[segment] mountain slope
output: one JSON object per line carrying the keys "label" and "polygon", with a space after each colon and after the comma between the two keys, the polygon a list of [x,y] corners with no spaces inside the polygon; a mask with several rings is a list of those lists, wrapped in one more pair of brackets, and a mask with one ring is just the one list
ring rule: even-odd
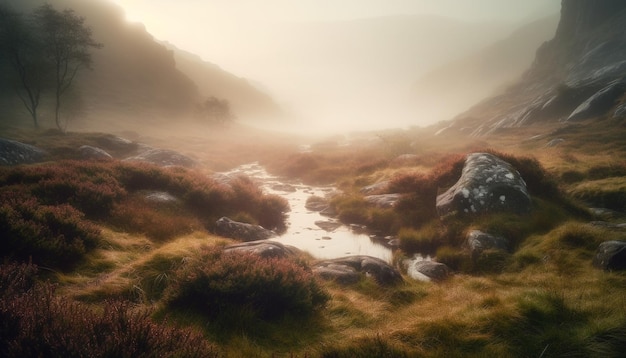
{"label": "mountain slope", "polygon": [[539,123],[560,123],[565,126],[592,118],[623,120],[625,110],[624,97],[626,90],[626,35],[626,2],[618,0],[563,0],[560,21],[554,38],[540,47],[532,65],[523,78],[500,95],[486,100],[457,117],[450,126],[478,136],[497,132],[505,128],[513,128]]}
{"label": "mountain slope", "polygon": [[[252,93],[259,92],[245,81],[225,72],[206,67],[197,69],[192,73],[184,73],[181,68],[188,69],[187,62],[148,33],[143,25],[126,21],[124,12],[119,6],[104,0],[83,1],[79,0],[57,0],[52,5],[59,10],[69,8],[85,18],[85,24],[93,29],[93,39],[104,44],[102,49],[92,51],[93,71],[84,70],[78,74],[74,91],[79,97],[65,102],[75,113],[66,113],[82,120],[71,125],[97,124],[101,127],[114,123],[121,126],[129,123],[178,120],[187,117],[192,113],[194,106],[205,98],[207,85],[212,89],[211,94],[230,101],[235,112],[239,110],[251,112],[257,110],[268,113],[275,105],[268,96],[258,95],[256,99]],[[19,12],[27,13],[45,2],[41,0],[8,0],[7,4]],[[183,62],[179,67],[178,60]],[[3,93],[10,94],[10,90]]]}
{"label": "mountain slope", "polygon": [[554,15],[530,23],[519,28],[506,38],[460,59],[445,64],[423,76],[414,83],[412,92],[415,106],[421,114],[440,119],[448,119],[480,100],[491,95],[505,85],[519,78],[532,62],[536,49],[545,41],[553,36],[558,23],[558,16]]}
{"label": "mountain slope", "polygon": [[264,118],[262,119],[275,118],[281,115],[281,109],[273,100],[269,95],[254,87],[247,79],[239,77],[225,71],[215,64],[206,61],[194,54],[180,49],[166,42],[165,46],[173,52],[177,68],[188,77],[193,79],[198,87],[199,92],[202,97],[214,96],[220,98],[227,98],[234,109],[235,115],[240,118],[253,119]]}

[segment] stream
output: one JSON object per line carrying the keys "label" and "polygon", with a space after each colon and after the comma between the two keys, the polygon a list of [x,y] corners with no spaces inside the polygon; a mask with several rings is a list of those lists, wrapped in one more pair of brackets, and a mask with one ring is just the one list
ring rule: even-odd
{"label": "stream", "polygon": [[[288,183],[283,181],[278,177],[270,175],[263,166],[257,163],[244,164],[224,174],[229,175],[245,175],[258,182],[265,193],[279,195],[287,200],[291,209],[287,214],[287,228],[285,232],[271,240],[296,247],[309,253],[317,259],[328,259],[356,255],[366,255],[379,258],[389,263],[392,261],[392,249],[371,238],[368,234],[355,231],[348,226],[342,224],[336,219],[321,215],[319,212],[308,210],[305,206],[307,199],[312,196],[325,197],[336,189],[331,186],[312,186],[299,183]],[[336,228],[324,230],[315,223],[320,221],[332,223]]]}

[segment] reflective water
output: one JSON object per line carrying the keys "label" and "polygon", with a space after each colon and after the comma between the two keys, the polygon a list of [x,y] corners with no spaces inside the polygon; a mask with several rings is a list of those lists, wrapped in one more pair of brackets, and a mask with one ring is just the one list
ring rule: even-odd
{"label": "reflective water", "polygon": [[[324,197],[333,191],[334,187],[321,187],[283,182],[280,178],[270,175],[259,163],[251,163],[239,167],[225,174],[230,175],[244,174],[257,181],[266,193],[279,195],[287,200],[291,209],[287,218],[288,226],[286,232],[272,240],[296,247],[309,253],[317,259],[329,259],[354,255],[367,255],[379,258],[389,263],[392,261],[392,252],[390,248],[374,240],[364,233],[357,232],[345,225],[340,224],[337,220],[324,216],[317,212],[306,209],[305,205],[308,198],[312,196]],[[339,226],[331,231],[324,230],[314,223],[318,221],[330,222]]]}

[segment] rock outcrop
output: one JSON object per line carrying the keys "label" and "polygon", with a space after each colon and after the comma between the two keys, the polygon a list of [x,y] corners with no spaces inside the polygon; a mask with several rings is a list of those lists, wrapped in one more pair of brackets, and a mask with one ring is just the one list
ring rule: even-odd
{"label": "rock outcrop", "polygon": [[612,117],[616,110],[615,106],[623,105],[623,96],[626,92],[624,81],[626,74],[626,37],[623,30],[626,26],[626,1],[618,0],[563,0],[559,25],[553,39],[544,43],[537,51],[533,64],[520,80],[499,95],[478,104],[456,118],[453,128],[472,128],[472,135],[479,136],[496,133],[499,129],[524,126],[539,122],[552,121],[576,121],[605,116]]}
{"label": "rock outcrop", "polygon": [[259,225],[255,225],[234,221],[227,217],[223,217],[216,221],[216,226],[215,230],[218,235],[247,242],[251,241],[266,240],[276,235],[273,231],[266,229]]}
{"label": "rock outcrop", "polygon": [[489,153],[474,153],[468,155],[460,178],[455,185],[437,197],[436,206],[439,215],[443,217],[450,215],[478,214],[482,213],[507,211],[517,213],[528,213],[531,208],[531,199],[524,181],[517,170],[508,163]]}
{"label": "rock outcrop", "polygon": [[0,165],[7,166],[23,164],[30,164],[42,161],[44,160],[47,154],[44,150],[31,145],[7,139],[0,138]]}
{"label": "rock outcrop", "polygon": [[331,280],[345,285],[356,283],[363,277],[372,277],[379,285],[390,285],[398,283],[402,281],[402,276],[397,270],[383,260],[370,256],[358,255],[322,261],[315,264],[312,269],[314,273],[324,279]]}
{"label": "rock outcrop", "polygon": [[416,280],[429,282],[433,281],[437,282],[442,281],[449,277],[453,273],[445,264],[429,260],[420,260],[422,261],[409,260],[407,267],[407,272],[410,277]]}
{"label": "rock outcrop", "polygon": [[81,157],[86,160],[112,160],[113,158],[109,153],[104,150],[100,148],[87,145],[84,145],[80,147],[79,146],[78,151]]}
{"label": "rock outcrop", "polygon": [[610,271],[617,270],[626,270],[626,241],[605,241],[599,245],[593,260],[593,264],[595,267]]}
{"label": "rock outcrop", "polygon": [[479,230],[473,230],[468,233],[466,240],[470,250],[472,257],[476,257],[480,255],[484,250],[490,250],[494,249],[496,250],[507,251],[509,246],[509,242],[505,238],[498,236],[493,235],[483,232]]}

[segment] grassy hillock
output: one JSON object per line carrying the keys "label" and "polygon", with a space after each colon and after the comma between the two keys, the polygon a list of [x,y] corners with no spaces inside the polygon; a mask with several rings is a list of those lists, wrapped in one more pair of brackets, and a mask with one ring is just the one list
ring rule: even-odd
{"label": "grassy hillock", "polygon": [[[624,240],[626,233],[615,228],[588,224],[595,219],[622,223],[624,170],[624,128],[615,126],[606,140],[591,140],[584,132],[602,136],[604,123],[590,123],[585,131],[575,130],[528,139],[553,129],[536,127],[478,140],[463,138],[437,138],[418,129],[385,133],[345,145],[327,141],[313,146],[310,153],[299,153],[291,141],[281,144],[269,135],[258,136],[257,148],[248,140],[207,138],[204,151],[195,139],[166,142],[181,152],[195,151],[200,168],[165,168],[119,161],[81,161],[70,154],[77,145],[98,143],[99,134],[46,134],[26,131],[8,132],[13,138],[42,146],[52,154],[48,163],[0,168],[0,243],[3,256],[0,275],[0,355],[109,356],[410,357],[491,356],[506,357],[537,356],[619,357],[626,342],[626,275],[622,272],[606,272],[593,267],[591,261],[600,241]],[[330,201],[341,220],[366,225],[371,231],[400,238],[401,245],[394,255],[396,265],[416,252],[430,254],[453,269],[454,274],[442,283],[421,282],[405,277],[404,283],[383,288],[366,279],[348,287],[316,280],[309,269],[313,259],[305,254],[289,259],[265,259],[251,255],[225,255],[220,248],[234,241],[211,234],[214,220],[225,214],[269,227],[282,225],[284,204],[280,197],[264,195],[252,180],[239,178],[226,185],[211,179],[211,172],[253,157],[274,172],[313,183],[334,183],[343,193]],[[457,180],[465,154],[479,150],[492,152],[513,164],[527,182],[534,210],[525,215],[501,213],[441,222],[434,210],[434,198]],[[463,245],[463,237],[474,228],[509,237],[514,244],[509,252],[487,252],[475,259]],[[403,199],[394,208],[375,208],[365,202],[361,187],[388,180],[387,192],[404,193]],[[146,201],[144,193],[166,191],[180,200],[160,206]],[[617,210],[600,217],[586,209],[592,205]],[[566,140],[557,148],[544,145],[557,136]]]}

